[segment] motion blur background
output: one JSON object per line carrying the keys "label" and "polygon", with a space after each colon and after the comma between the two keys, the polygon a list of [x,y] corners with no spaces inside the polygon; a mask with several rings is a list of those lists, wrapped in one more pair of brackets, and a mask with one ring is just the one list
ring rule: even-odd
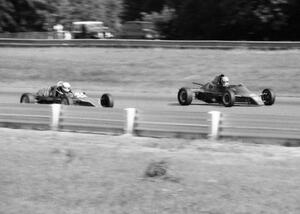
{"label": "motion blur background", "polygon": [[13,37],[13,33],[22,32],[33,32],[29,35],[34,35],[34,32],[53,32],[53,26],[63,25],[65,31],[71,31],[71,22],[78,21],[101,21],[107,26],[116,38],[121,37],[122,33],[122,25],[128,21],[144,21],[151,22],[159,34],[159,38],[168,39],[182,39],[192,40],[196,39],[237,40],[282,40],[295,41],[300,39],[300,1],[296,0],[241,0],[237,1],[233,0],[187,0],[183,1],[177,0],[0,0],[0,37]]}

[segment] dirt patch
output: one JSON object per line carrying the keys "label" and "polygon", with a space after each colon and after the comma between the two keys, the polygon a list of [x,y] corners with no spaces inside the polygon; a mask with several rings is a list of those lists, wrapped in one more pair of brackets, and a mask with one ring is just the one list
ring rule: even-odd
{"label": "dirt patch", "polygon": [[145,176],[148,177],[161,177],[165,175],[166,175],[167,171],[167,162],[165,161],[160,161],[158,162],[152,162],[148,165],[146,170],[145,172]]}

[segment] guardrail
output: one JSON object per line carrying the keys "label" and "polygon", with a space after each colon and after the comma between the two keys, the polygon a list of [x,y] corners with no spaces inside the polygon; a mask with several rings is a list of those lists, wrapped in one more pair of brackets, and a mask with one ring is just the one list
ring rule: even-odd
{"label": "guardrail", "polygon": [[9,104],[1,104],[0,107],[0,126],[3,127],[17,128],[28,129],[47,130],[51,129],[51,122],[52,118],[51,111],[51,106],[47,105],[27,105],[13,104],[15,105]]}
{"label": "guardrail", "polygon": [[204,41],[184,40],[138,40],[116,39],[99,40],[99,39],[78,39],[67,40],[45,39],[8,39],[2,38],[0,41],[0,46],[15,47],[100,47],[129,48],[168,48],[191,49],[234,49],[234,48],[267,50],[296,49],[300,49],[300,42],[294,42],[284,41],[280,42],[266,41],[222,41],[208,40]]}
{"label": "guardrail", "polygon": [[286,139],[291,139],[300,140],[300,117],[289,116],[275,115],[277,116],[269,115],[258,115],[236,114],[227,114],[222,114],[222,118],[219,127],[219,137],[232,137],[255,138],[263,138]]}
{"label": "guardrail", "polygon": [[68,131],[89,132],[96,133],[119,134],[123,134],[125,129],[125,114],[124,110],[120,109],[111,109],[105,108],[101,109],[97,108],[86,108],[70,106],[62,106],[60,114],[60,118],[57,129],[63,131]]}
{"label": "guardrail", "polygon": [[209,116],[206,112],[174,112],[170,111],[166,112],[156,111],[138,111],[135,123],[134,134],[139,136],[164,137],[169,137],[186,138],[184,137],[193,138],[206,138],[209,134],[210,131]]}
{"label": "guardrail", "polygon": [[98,108],[70,106],[64,106],[57,104],[50,105],[20,104],[13,105],[9,104],[0,104],[0,127],[46,130],[69,131],[120,135],[125,134],[149,137],[166,137],[189,138],[209,138],[213,139],[224,138],[258,138],[288,140],[297,140],[300,144],[300,117],[288,116],[232,114],[227,113],[223,114],[219,111],[205,112],[176,112],[168,111],[164,112],[158,111],[147,111],[143,110],[139,111],[134,108],[122,109]]}

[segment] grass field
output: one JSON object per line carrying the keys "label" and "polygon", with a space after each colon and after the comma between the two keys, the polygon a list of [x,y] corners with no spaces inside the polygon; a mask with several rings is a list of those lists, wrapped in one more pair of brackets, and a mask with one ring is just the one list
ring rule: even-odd
{"label": "grass field", "polygon": [[[300,152],[298,148],[267,145],[246,144],[225,141],[216,143],[204,140],[193,140],[134,138],[122,136],[108,136],[41,131],[0,129],[0,213],[21,213],[25,214],[44,213],[74,214],[89,213],[128,213],[133,214],[146,213],[195,213],[199,214],[270,213],[286,213],[295,214],[300,213],[299,197],[300,193]],[[162,176],[150,177],[145,174],[149,166],[162,161],[166,174]]]}
{"label": "grass field", "polygon": [[229,76],[233,84],[242,82],[255,91],[268,87],[274,88],[279,94],[290,95],[297,95],[300,90],[300,71],[300,50],[273,51],[241,50],[202,50],[180,49],[148,49],[84,48],[0,48],[0,88],[14,87],[18,88],[27,87],[42,87],[55,83],[59,80],[66,80],[71,82],[75,87],[79,87],[85,90],[96,90],[100,88],[129,92],[134,91],[161,93],[177,92],[179,87],[189,85],[192,81],[205,82],[211,80],[215,75],[223,73]]}

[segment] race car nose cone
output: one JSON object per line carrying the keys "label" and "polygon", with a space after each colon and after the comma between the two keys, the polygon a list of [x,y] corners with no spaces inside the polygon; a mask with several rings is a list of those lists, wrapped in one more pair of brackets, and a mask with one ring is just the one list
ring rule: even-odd
{"label": "race car nose cone", "polygon": [[264,105],[264,104],[261,98],[258,96],[254,94],[251,94],[250,97],[255,101],[257,105]]}

